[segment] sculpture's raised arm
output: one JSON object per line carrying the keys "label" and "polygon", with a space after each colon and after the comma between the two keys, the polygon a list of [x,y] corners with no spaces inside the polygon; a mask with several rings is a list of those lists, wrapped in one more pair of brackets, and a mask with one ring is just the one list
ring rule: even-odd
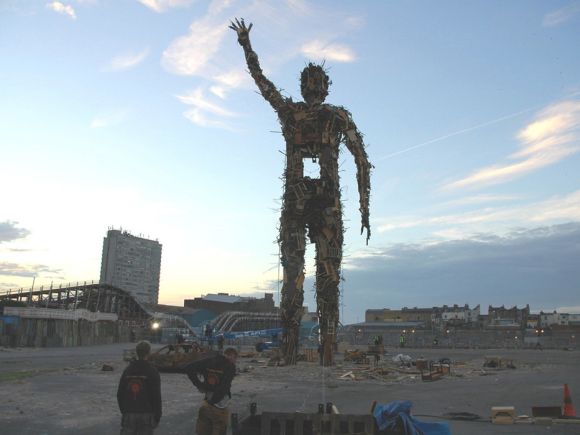
{"label": "sculpture's raised arm", "polygon": [[349,112],[341,108],[341,116],[346,122],[346,126],[343,132],[345,139],[345,145],[354,157],[357,170],[357,179],[361,217],[361,235],[366,227],[367,232],[366,241],[367,245],[371,234],[369,219],[370,187],[370,172],[373,167],[368,158],[363,141],[362,136],[355,125]]}
{"label": "sculpture's raised arm", "polygon": [[276,111],[285,105],[285,100],[279,91],[271,81],[265,77],[260,66],[257,55],[252,49],[249,37],[249,33],[252,27],[252,23],[247,28],[243,19],[239,20],[236,17],[235,22],[232,21],[229,27],[237,33],[239,43],[242,47],[244,51],[247,65],[251,75],[258,87],[262,95]]}

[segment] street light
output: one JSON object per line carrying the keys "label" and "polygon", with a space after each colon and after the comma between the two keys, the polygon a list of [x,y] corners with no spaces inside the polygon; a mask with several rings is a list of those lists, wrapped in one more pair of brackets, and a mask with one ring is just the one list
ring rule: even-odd
{"label": "street light", "polygon": [[151,326],[153,330],[155,330],[159,329],[160,325],[158,322],[153,322]]}

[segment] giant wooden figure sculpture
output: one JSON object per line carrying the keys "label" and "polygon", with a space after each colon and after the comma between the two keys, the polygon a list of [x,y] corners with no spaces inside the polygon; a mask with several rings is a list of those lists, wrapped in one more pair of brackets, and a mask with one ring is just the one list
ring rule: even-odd
{"label": "giant wooden figure sculpture", "polygon": [[[291,98],[284,98],[274,84],[265,77],[259,64],[258,57],[251,47],[249,34],[252,24],[247,27],[243,20],[237,20],[229,26],[237,32],[239,44],[243,47],[248,68],[262,95],[277,113],[286,143],[285,185],[279,237],[281,260],[284,272],[281,307],[283,330],[282,349],[287,364],[295,364],[296,360],[303,301],[304,265],[306,234],[316,247],[316,298],[323,352],[323,365],[331,365],[334,361],[332,355],[339,315],[338,302],[343,239],[343,230],[338,167],[339,145],[343,141],[355,159],[362,220],[361,234],[367,228],[367,243],[370,236],[369,214],[370,172],[372,166],[369,162],[361,136],[348,111],[341,107],[324,104],[330,83],[329,78],[322,67],[311,63],[301,73],[301,92],[305,102],[293,102]],[[304,158],[320,164],[320,177],[316,179],[304,175]]]}

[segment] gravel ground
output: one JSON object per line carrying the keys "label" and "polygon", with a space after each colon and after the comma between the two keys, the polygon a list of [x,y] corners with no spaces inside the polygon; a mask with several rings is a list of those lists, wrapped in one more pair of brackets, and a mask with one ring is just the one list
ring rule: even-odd
{"label": "gravel ground", "polygon": [[[241,419],[248,415],[250,402],[258,402],[258,411],[293,412],[316,412],[319,403],[333,402],[343,414],[364,414],[369,412],[372,402],[386,403],[395,400],[413,400],[413,414],[423,420],[440,422],[445,413],[470,412],[488,420],[491,406],[515,406],[517,414],[531,414],[531,406],[561,406],[563,396],[563,384],[568,382],[573,398],[580,393],[580,352],[570,351],[416,349],[404,349],[404,353],[416,358],[422,356],[428,359],[451,358],[455,363],[451,374],[436,382],[423,382],[412,368],[409,373],[393,370],[391,359],[400,350],[391,348],[379,365],[385,369],[382,373],[371,368],[343,362],[337,357],[337,366],[324,369],[314,363],[301,363],[294,367],[267,367],[265,358],[239,358],[240,373],[234,381],[231,411],[238,413]],[[120,417],[116,402],[116,390],[120,375],[126,364],[122,360],[122,353],[130,344],[78,348],[0,349],[0,434],[109,434],[118,432]],[[193,434],[196,411],[201,402],[201,396],[184,375],[162,373],[163,418],[156,434]],[[522,424],[502,426],[484,422],[448,421],[453,434],[580,434],[580,425],[559,425],[545,426]],[[516,370],[481,370],[485,355],[496,355],[514,360]],[[114,366],[114,371],[100,371],[104,363]]]}

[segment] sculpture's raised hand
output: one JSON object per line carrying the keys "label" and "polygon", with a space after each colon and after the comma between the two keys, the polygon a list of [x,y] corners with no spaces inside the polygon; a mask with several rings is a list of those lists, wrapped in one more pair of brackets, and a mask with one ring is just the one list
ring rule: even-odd
{"label": "sculpture's raised hand", "polygon": [[228,27],[237,32],[238,37],[238,41],[241,46],[243,46],[249,42],[249,33],[251,29],[253,24],[251,22],[247,28],[243,18],[239,20],[235,17],[235,22],[231,20],[231,25]]}

